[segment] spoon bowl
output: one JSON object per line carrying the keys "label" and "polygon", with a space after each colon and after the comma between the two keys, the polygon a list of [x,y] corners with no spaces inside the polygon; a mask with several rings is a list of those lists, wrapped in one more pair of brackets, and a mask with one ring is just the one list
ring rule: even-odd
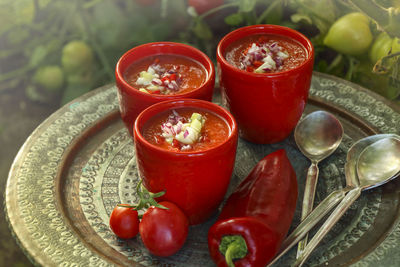
{"label": "spoon bowl", "polygon": [[375,187],[387,182],[390,179],[396,176],[396,174],[400,172],[400,140],[392,137],[388,137],[375,142],[364,149],[360,155],[357,165],[357,172],[360,184],[364,189]]}
{"label": "spoon bowl", "polygon": [[359,140],[351,146],[347,154],[345,168],[346,183],[351,184],[355,187],[360,185],[360,183],[357,174],[357,161],[364,149],[370,145],[380,140],[387,138],[400,138],[400,136],[393,134],[378,134],[374,135],[368,136]]}
{"label": "spoon bowl", "polygon": [[343,127],[337,118],[331,114],[325,111],[316,111],[303,118],[295,128],[294,137],[297,144],[301,152],[312,161],[321,161],[333,153],[341,142],[343,134]]}

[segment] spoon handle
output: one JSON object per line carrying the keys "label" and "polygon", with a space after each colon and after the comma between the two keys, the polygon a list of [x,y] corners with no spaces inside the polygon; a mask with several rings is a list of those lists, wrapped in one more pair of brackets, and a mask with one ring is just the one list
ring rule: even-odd
{"label": "spoon handle", "polygon": [[282,243],[280,253],[267,265],[270,266],[273,264],[288,251],[306,235],[322,218],[344,198],[349,189],[348,187],[343,189],[334,191],[327,196],[296,228],[292,232]]}
{"label": "spoon handle", "polygon": [[361,192],[361,187],[356,187],[349,192],[340,203],[324,223],[314,236],[306,247],[304,251],[300,256],[292,267],[298,267],[302,266],[315,248],[323,238],[331,229],[343,215],[355,200],[360,196]]}
{"label": "spoon handle", "polygon": [[[318,178],[319,170],[317,163],[317,162],[312,161],[311,165],[308,170],[307,174],[304,194],[303,199],[302,209],[301,220],[304,220],[311,212],[313,208],[316,187]],[[296,258],[298,258],[302,253],[304,249],[307,244],[308,234],[306,234],[303,240],[300,241],[298,245],[297,255]]]}

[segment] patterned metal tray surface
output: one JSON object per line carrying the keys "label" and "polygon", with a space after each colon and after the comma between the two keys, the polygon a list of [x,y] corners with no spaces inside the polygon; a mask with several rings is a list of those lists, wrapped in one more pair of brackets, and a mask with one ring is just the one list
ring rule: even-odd
{"label": "patterned metal tray surface", "polygon": [[[215,222],[216,214],[204,224],[190,227],[188,239],[183,248],[176,255],[166,258],[154,257],[147,252],[139,237],[126,241],[116,238],[108,226],[109,215],[117,203],[134,203],[138,200],[135,191],[138,180],[133,142],[119,117],[116,88],[110,84],[75,100],[54,113],[35,130],[22,147],[11,168],[6,189],[6,211],[11,229],[20,245],[35,265],[50,266],[215,266],[208,255],[207,240],[207,229]],[[364,192],[317,248],[305,266],[400,266],[400,228],[398,224],[400,204],[400,181],[394,180],[386,185]],[[309,99],[305,114],[315,110],[327,110],[339,118],[345,128],[345,135],[342,143],[334,154],[319,164],[320,174],[316,197],[317,204],[332,191],[345,186],[344,165],[347,151],[354,141],[374,133],[399,133],[400,117],[400,108],[377,95],[358,86],[328,75],[314,73]],[[299,183],[299,197],[297,209],[291,230],[299,223],[301,198],[303,194],[306,172],[310,162],[299,152],[292,136],[282,142],[271,145],[255,145],[239,139],[237,160],[227,196],[261,158],[279,148],[285,148],[296,171]],[[295,248],[277,262],[275,266],[288,266],[295,261]],[[217,95],[213,102],[221,103]]]}

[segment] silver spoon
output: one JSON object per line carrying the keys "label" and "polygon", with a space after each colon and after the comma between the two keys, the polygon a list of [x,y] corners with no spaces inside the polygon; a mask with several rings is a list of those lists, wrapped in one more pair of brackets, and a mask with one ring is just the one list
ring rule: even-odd
{"label": "silver spoon", "polygon": [[359,186],[358,178],[356,172],[357,161],[362,151],[368,146],[382,139],[391,137],[400,139],[400,136],[392,134],[377,134],[359,140],[350,147],[347,154],[345,167],[346,187],[342,189],[334,191],[319,204],[292,232],[282,243],[280,252],[267,266],[271,266],[297,243],[333,208],[344,198],[347,192]]}
{"label": "silver spoon", "polygon": [[[316,111],[303,118],[295,128],[294,137],[297,145],[302,153],[311,161],[311,165],[308,170],[306,180],[302,208],[301,221],[312,211],[313,207],[316,186],[319,172],[318,163],[333,153],[337,148],[341,142],[343,134],[343,128],[340,122],[331,114],[325,111]],[[307,242],[307,234],[304,239],[299,242],[297,257],[301,254]]]}
{"label": "silver spoon", "polygon": [[392,137],[388,137],[377,141],[365,148],[361,153],[357,162],[356,171],[360,185],[350,191],[332,213],[311,240],[293,266],[302,266],[314,249],[324,237],[343,215],[351,205],[360,196],[361,191],[373,188],[386,183],[399,175],[400,171],[400,139]]}

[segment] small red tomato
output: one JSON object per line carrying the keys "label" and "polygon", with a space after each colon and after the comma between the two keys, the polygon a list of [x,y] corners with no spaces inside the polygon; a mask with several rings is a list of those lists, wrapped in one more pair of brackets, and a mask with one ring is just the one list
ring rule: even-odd
{"label": "small red tomato", "polygon": [[115,234],[119,237],[123,239],[127,239],[135,237],[138,233],[139,229],[139,223],[138,212],[129,205],[125,204],[121,204],[116,206],[112,212],[110,218],[110,227]]}
{"label": "small red tomato", "polygon": [[210,10],[223,4],[224,0],[189,0],[188,2],[189,6],[193,6],[198,14],[202,14]]}
{"label": "small red tomato", "polygon": [[174,254],[182,247],[186,240],[188,232],[188,225],[189,227],[187,216],[183,213],[181,209],[171,202],[164,201],[159,203],[161,205],[169,209],[164,209],[152,206],[145,212],[139,225],[139,230],[142,241],[148,250],[155,255],[164,257],[169,256]]}

